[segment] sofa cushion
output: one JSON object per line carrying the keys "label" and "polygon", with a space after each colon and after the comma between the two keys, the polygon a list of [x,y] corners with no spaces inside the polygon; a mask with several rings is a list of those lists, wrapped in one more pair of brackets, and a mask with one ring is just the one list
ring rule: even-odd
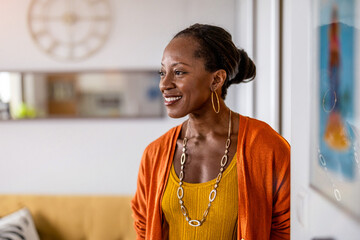
{"label": "sofa cushion", "polygon": [[29,211],[26,207],[15,212],[0,219],[0,239],[7,239],[16,240],[20,239],[25,240],[40,240],[34,225],[33,220]]}
{"label": "sofa cushion", "polygon": [[0,217],[5,215],[19,208],[26,207],[31,211],[37,231],[41,240],[97,240],[101,239],[112,240],[132,240],[136,238],[133,226],[132,212],[130,205],[131,196],[100,196],[36,195],[0,195]]}

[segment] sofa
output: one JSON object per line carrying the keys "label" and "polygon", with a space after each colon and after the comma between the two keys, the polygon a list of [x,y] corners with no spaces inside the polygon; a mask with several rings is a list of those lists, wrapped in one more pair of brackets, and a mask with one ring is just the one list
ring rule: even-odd
{"label": "sofa", "polygon": [[132,240],[136,238],[133,223],[132,213],[130,205],[131,196],[100,196],[96,195],[92,196],[44,195],[22,195],[4,194],[0,196],[0,217],[3,217],[13,212],[25,207],[29,210],[33,219],[36,229],[41,240]]}

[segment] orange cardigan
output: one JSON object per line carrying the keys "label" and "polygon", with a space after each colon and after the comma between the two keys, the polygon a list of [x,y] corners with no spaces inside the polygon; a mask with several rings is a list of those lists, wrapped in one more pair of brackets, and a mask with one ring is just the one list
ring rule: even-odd
{"label": "orange cardigan", "polygon": [[[251,240],[267,240],[290,239],[290,146],[283,138],[264,122],[240,115],[237,151],[238,196],[238,239]],[[135,228],[137,235],[137,239],[147,239],[156,240],[167,239],[168,227],[162,212],[161,203],[173,158],[177,139],[181,129],[181,124],[169,131],[149,145],[145,150],[140,165],[136,193],[132,201],[133,216],[135,220]]]}

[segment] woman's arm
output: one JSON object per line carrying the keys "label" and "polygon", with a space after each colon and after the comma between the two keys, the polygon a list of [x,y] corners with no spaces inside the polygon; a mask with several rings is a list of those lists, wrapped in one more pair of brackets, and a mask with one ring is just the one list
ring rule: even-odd
{"label": "woman's arm", "polygon": [[276,161],[275,166],[274,187],[275,193],[274,191],[273,204],[271,233],[270,240],[286,239],[290,239],[290,147],[286,142],[286,149],[281,149],[283,150],[280,156],[274,156],[279,157],[282,161]]}
{"label": "woman's arm", "polygon": [[145,239],[146,233],[147,210],[147,190],[148,192],[146,181],[146,170],[145,172],[146,164],[146,151],[145,149],[140,165],[138,175],[137,185],[137,189],[134,197],[131,202],[131,206],[133,211],[134,223],[134,225],[137,237],[136,240]]}

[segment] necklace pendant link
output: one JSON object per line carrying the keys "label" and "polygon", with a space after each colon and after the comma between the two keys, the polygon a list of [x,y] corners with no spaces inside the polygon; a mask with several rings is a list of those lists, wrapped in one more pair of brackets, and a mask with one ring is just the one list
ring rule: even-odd
{"label": "necklace pendant link", "polygon": [[187,216],[188,215],[187,210],[184,205],[181,205],[181,210],[184,216]]}
{"label": "necklace pendant link", "polygon": [[184,195],[184,191],[182,186],[179,186],[177,190],[177,195],[179,200],[180,199],[181,200],[182,199]]}
{"label": "necklace pendant link", "polygon": [[228,158],[228,156],[227,155],[223,155],[222,159],[221,160],[221,167],[223,167],[227,164]]}
{"label": "necklace pendant link", "polygon": [[209,197],[209,202],[211,203],[215,200],[217,191],[218,190],[214,189],[210,192]]}
{"label": "necklace pendant link", "polygon": [[190,220],[189,223],[190,226],[196,227],[201,226],[201,222],[198,220]]}
{"label": "necklace pendant link", "polygon": [[186,155],[184,151],[181,156],[181,165],[184,165],[186,160]]}
{"label": "necklace pendant link", "polygon": [[217,185],[220,181],[222,177],[222,173],[220,172],[217,177],[216,179],[216,183]]}
{"label": "necklace pendant link", "polygon": [[229,148],[231,141],[229,137],[226,142],[226,149]]}
{"label": "necklace pendant link", "polygon": [[[179,177],[180,182],[179,185],[181,186],[182,185],[183,175],[183,171],[181,171]],[[181,184],[180,185],[180,183],[181,183]]]}

